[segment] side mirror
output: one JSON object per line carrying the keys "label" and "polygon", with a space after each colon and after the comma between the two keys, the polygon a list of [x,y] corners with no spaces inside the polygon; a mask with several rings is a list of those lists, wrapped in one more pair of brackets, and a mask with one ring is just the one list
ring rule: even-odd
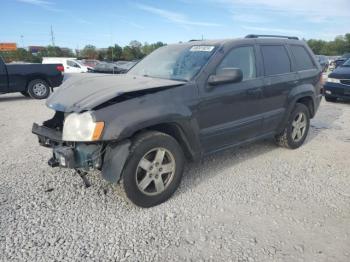
{"label": "side mirror", "polygon": [[211,75],[208,80],[209,85],[213,86],[221,84],[236,83],[241,82],[243,79],[243,73],[241,69],[237,68],[224,68],[220,70],[219,70],[216,75]]}

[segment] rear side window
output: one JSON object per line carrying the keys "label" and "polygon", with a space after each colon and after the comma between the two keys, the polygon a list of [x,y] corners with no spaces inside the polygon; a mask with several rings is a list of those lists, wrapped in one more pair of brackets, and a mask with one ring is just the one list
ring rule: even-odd
{"label": "rear side window", "polygon": [[286,48],[282,45],[262,45],[261,48],[263,59],[265,71],[265,75],[268,76],[288,73],[291,72],[291,65],[289,57]]}
{"label": "rear side window", "polygon": [[[302,46],[295,45],[291,45],[291,49],[294,57],[296,70],[299,71],[311,69],[315,68],[310,56],[306,49]],[[321,57],[321,61],[325,58]]]}

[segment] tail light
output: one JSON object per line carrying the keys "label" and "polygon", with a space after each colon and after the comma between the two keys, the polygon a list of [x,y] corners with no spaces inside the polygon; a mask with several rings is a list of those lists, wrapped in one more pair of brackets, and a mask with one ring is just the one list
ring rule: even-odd
{"label": "tail light", "polygon": [[64,67],[61,65],[59,65],[55,68],[60,72],[64,72]]}

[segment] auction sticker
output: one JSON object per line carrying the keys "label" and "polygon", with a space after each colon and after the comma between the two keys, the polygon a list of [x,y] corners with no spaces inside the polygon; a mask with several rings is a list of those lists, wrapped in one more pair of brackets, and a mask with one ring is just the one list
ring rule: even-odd
{"label": "auction sticker", "polygon": [[214,46],[192,46],[190,50],[192,52],[211,52],[214,48]]}

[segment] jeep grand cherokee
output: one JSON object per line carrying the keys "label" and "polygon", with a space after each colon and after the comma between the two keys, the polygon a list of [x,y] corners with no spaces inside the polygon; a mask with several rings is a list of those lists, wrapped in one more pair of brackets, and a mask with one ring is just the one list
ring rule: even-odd
{"label": "jeep grand cherokee", "polygon": [[86,75],[68,80],[47,100],[47,106],[55,111],[54,117],[41,125],[33,124],[32,132],[38,136],[41,145],[52,148],[53,155],[48,164],[53,167],[57,166],[74,169],[85,178],[85,174],[91,170],[100,170],[103,178],[114,183],[120,182],[130,200],[135,204],[142,207],[151,207],[166,201],[175,192],[181,181],[185,160],[197,160],[206,155],[242,144],[269,137],[274,137],[279,145],[293,149],[300,147],[305,141],[310,125],[310,118],[314,117],[321,100],[322,71],[309,47],[295,37],[249,35],[242,39],[207,41],[193,41],[186,43],[166,46],[158,49],[138,63],[126,75]]}

